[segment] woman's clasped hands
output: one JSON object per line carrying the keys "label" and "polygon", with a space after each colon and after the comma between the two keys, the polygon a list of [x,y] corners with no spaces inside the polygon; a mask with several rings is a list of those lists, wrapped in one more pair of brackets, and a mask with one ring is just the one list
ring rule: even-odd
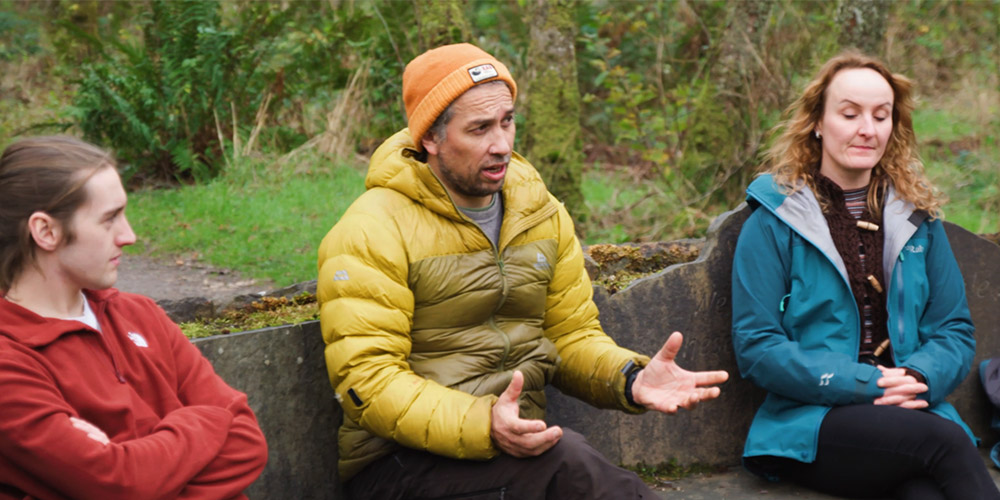
{"label": "woman's clasped hands", "polygon": [[881,371],[881,376],[877,382],[878,387],[886,389],[882,396],[874,400],[874,405],[893,405],[911,409],[922,409],[928,407],[929,403],[925,400],[918,399],[919,395],[928,391],[928,386],[907,373],[904,368],[891,368],[880,365],[876,367]]}

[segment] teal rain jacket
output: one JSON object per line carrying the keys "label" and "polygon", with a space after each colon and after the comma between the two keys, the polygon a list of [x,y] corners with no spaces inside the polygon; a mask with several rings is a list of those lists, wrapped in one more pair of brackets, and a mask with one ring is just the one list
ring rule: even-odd
{"label": "teal rain jacket", "polygon": [[[767,174],[756,179],[748,188],[748,201],[755,209],[743,227],[736,247],[732,273],[733,341],[741,375],[769,392],[765,401],[756,414],[745,445],[744,456],[772,455],[808,462],[815,461],[820,424],[832,406],[871,403],[884,392],[876,385],[880,373],[875,367],[858,362],[860,335],[860,315],[851,291],[842,258],[837,251],[817,199],[806,186],[788,196]],[[950,404],[944,401],[970,371],[975,345],[963,281],[940,219],[934,220],[904,201],[890,188],[883,211],[884,239],[883,264],[888,314],[888,329],[896,366],[912,368],[925,376],[929,390],[921,396],[929,402],[929,411],[960,424],[975,442],[973,435]]]}

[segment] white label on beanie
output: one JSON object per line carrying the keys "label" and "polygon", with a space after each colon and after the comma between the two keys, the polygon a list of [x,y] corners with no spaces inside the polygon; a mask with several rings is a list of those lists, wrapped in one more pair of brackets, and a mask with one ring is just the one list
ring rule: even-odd
{"label": "white label on beanie", "polygon": [[479,66],[471,68],[468,71],[474,83],[476,83],[491,78],[497,77],[498,73],[492,64],[484,64]]}

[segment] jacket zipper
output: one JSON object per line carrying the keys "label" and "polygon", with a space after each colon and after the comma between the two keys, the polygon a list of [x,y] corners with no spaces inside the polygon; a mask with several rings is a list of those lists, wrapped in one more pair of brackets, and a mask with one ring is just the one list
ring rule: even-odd
{"label": "jacket zipper", "polygon": [[[897,325],[899,334],[900,344],[905,343],[905,325],[904,320],[905,316],[904,305],[905,305],[904,294],[902,266],[903,257],[902,251],[899,257],[900,265],[897,265],[895,270],[896,292],[898,298],[897,305]],[[895,358],[895,348],[893,351],[893,355]]]}
{"label": "jacket zipper", "polygon": [[504,343],[504,348],[498,369],[501,372],[506,371],[506,362],[510,352],[511,344],[509,335],[498,326],[495,321],[495,314],[502,306],[505,303],[509,293],[509,287],[504,262],[497,247],[491,243],[493,247],[494,257],[499,270],[502,287],[502,295],[488,321],[490,327],[499,333]]}
{"label": "jacket zipper", "polygon": [[480,225],[458,210],[462,217],[475,226],[489,243],[494,257],[494,261],[499,271],[502,288],[502,295],[490,317],[487,322],[489,327],[499,334],[504,343],[503,353],[497,371],[500,372],[506,371],[506,362],[510,352],[511,344],[509,335],[498,326],[495,321],[495,314],[502,306],[505,303],[509,293],[509,289],[505,267],[499,246],[492,241]]}
{"label": "jacket zipper", "polygon": [[[497,372],[506,372],[506,362],[510,352],[511,344],[509,335],[500,328],[495,321],[495,315],[505,302],[509,293],[509,289],[505,267],[501,252],[501,249],[522,231],[534,226],[541,221],[557,212],[557,208],[551,201],[542,209],[514,222],[507,233],[507,240],[501,240],[495,245],[479,224],[472,220],[460,210],[448,193],[449,198],[459,215],[468,222],[474,225],[490,244],[494,255],[495,262],[499,270],[502,286],[502,295],[488,321],[489,327],[499,333],[504,343],[504,349]],[[501,236],[503,232],[503,225],[501,221]]]}
{"label": "jacket zipper", "polygon": [[102,330],[96,332],[102,346],[110,359],[115,376],[120,384],[125,384],[126,381],[120,369],[115,355],[104,336],[105,335],[104,330],[108,330],[110,333],[109,325],[104,320],[106,316],[106,303],[100,303],[100,314],[97,318]]}

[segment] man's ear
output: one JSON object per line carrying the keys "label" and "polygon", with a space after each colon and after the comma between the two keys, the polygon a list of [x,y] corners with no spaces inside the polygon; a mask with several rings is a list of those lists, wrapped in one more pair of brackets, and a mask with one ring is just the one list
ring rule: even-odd
{"label": "man's ear", "polygon": [[54,251],[62,241],[63,237],[62,226],[60,222],[45,212],[37,211],[30,216],[28,222],[28,228],[34,241],[39,248],[45,251]]}
{"label": "man's ear", "polygon": [[437,141],[435,143],[435,138],[433,132],[428,132],[424,134],[421,140],[421,144],[426,152],[430,155],[437,155],[439,150]]}

